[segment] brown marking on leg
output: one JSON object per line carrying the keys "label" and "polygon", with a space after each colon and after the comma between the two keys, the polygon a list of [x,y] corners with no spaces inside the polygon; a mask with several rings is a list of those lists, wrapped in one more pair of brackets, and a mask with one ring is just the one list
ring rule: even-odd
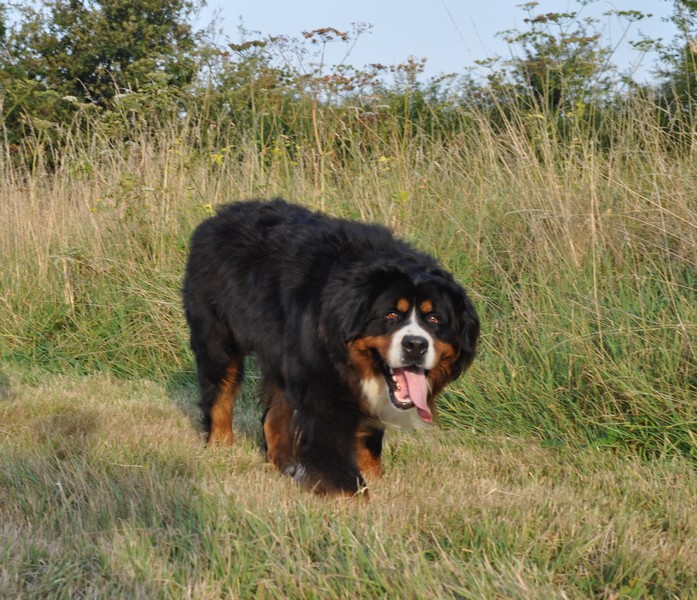
{"label": "brown marking on leg", "polygon": [[228,446],[232,445],[234,438],[232,427],[232,419],[235,395],[237,391],[238,383],[238,365],[236,361],[232,361],[228,367],[219,388],[219,392],[210,410],[211,426],[207,442],[210,445],[221,445]]}
{"label": "brown marking on leg", "polygon": [[283,473],[297,464],[295,448],[295,442],[291,424],[293,411],[282,392],[277,386],[269,386],[270,395],[268,408],[264,418],[263,428],[267,449],[267,459]]}
{"label": "brown marking on leg", "polygon": [[356,459],[357,465],[362,474],[380,478],[382,475],[381,456],[383,431],[373,429],[363,430],[359,430],[356,435]]}
{"label": "brown marking on leg", "polygon": [[362,474],[380,478],[382,474],[381,458],[375,456],[365,447],[360,439],[357,440],[357,465]]}

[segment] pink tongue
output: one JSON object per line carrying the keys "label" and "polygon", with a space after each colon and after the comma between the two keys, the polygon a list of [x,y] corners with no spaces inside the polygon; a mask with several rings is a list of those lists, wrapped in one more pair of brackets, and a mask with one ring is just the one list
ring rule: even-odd
{"label": "pink tongue", "polygon": [[399,377],[401,389],[396,393],[401,401],[410,401],[416,406],[419,417],[425,422],[430,422],[432,419],[432,415],[427,403],[427,397],[428,393],[427,382],[424,370],[420,369],[398,369],[394,369],[394,373]]}

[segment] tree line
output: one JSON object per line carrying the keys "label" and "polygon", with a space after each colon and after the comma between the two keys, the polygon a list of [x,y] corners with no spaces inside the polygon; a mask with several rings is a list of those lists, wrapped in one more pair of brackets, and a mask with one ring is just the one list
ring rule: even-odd
{"label": "tree line", "polygon": [[[306,32],[299,36],[256,36],[240,27],[240,42],[221,45],[211,42],[208,30],[195,30],[192,23],[204,0],[51,0],[22,6],[0,1],[0,109],[4,147],[18,161],[32,160],[36,152],[58,147],[98,125],[115,136],[128,137],[136,126],[155,128],[197,118],[199,142],[228,147],[238,136],[253,135],[262,149],[311,143],[319,153],[355,150],[356,136],[334,136],[330,150],[319,129],[328,126],[356,132],[368,127],[372,135],[361,138],[363,145],[388,131],[407,136],[426,134],[448,138],[469,125],[473,113],[503,127],[511,120],[525,115],[545,118],[563,142],[582,132],[605,144],[612,142],[611,116],[637,96],[655,104],[657,121],[677,146],[691,139],[697,80],[697,0],[673,0],[672,20],[678,33],[671,42],[643,37],[633,43],[639,50],[656,50],[662,59],[653,84],[638,83],[612,65],[613,52],[600,35],[598,20],[581,17],[581,12],[543,13],[536,1],[524,5],[524,29],[500,33],[518,52],[508,61],[495,56],[478,64],[483,76],[468,72],[444,75],[423,81],[424,60],[409,58],[397,65],[334,66],[321,63],[327,44],[345,44],[350,60],[350,48],[366,30],[367,25],[356,25],[347,32],[328,27]],[[613,12],[629,28],[651,15],[629,10]]]}

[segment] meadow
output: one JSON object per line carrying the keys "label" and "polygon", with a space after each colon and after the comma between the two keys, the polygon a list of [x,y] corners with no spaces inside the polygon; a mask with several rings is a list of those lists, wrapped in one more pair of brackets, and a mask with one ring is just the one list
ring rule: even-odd
{"label": "meadow", "polygon": [[[272,598],[441,597],[472,598],[697,598],[697,289],[697,172],[690,130],[678,141],[658,125],[656,104],[636,98],[614,113],[604,140],[570,122],[562,138],[544,114],[516,113],[498,125],[478,110],[459,110],[452,136],[435,135],[426,125],[388,116],[374,122],[315,105],[307,138],[262,143],[263,110],[234,141],[198,114],[181,115],[154,128],[143,118],[123,137],[103,125],[65,133],[59,151],[37,144],[30,163],[15,161],[6,143],[0,180],[0,597]],[[219,204],[233,199],[282,197],[340,216],[379,222],[438,257],[466,287],[481,316],[483,337],[475,365],[441,398],[440,427],[427,433],[390,435],[383,481],[372,481],[369,505],[316,499],[265,466],[259,449],[258,412],[252,380],[235,418],[239,442],[233,449],[204,449],[197,420],[195,378],[179,292],[190,231]]]}

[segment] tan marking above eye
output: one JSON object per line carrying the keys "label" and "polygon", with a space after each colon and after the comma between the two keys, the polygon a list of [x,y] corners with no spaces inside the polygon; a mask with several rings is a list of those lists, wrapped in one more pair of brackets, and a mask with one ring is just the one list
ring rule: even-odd
{"label": "tan marking above eye", "polygon": [[433,311],[433,304],[431,300],[425,300],[423,301],[422,301],[419,307],[421,312],[425,314],[429,313]]}
{"label": "tan marking above eye", "polygon": [[396,307],[400,312],[405,313],[409,310],[410,306],[410,304],[408,300],[404,298],[400,298],[396,303]]}

